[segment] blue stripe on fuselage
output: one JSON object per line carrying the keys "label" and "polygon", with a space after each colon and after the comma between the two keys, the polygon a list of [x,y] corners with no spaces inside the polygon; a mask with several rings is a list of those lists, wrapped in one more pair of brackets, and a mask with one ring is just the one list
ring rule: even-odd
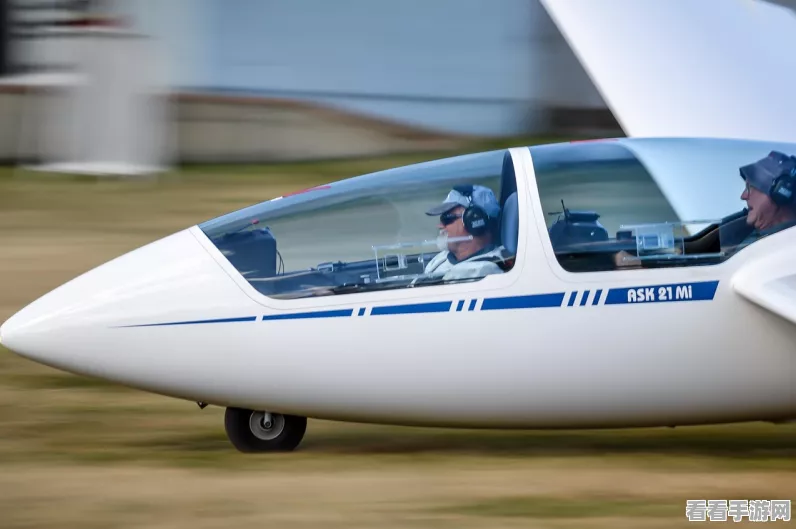
{"label": "blue stripe on fuselage", "polygon": [[169,322],[159,323],[143,324],[120,326],[121,327],[142,327],[165,326],[190,325],[221,323],[246,322],[258,320],[256,316],[249,316],[245,317],[216,319],[184,321]]}
{"label": "blue stripe on fuselage", "polygon": [[481,306],[481,310],[493,310],[512,309],[531,308],[560,307],[562,303],[565,293],[542,294],[491,298],[485,298]]}
{"label": "blue stripe on fuselage", "polygon": [[[579,306],[599,306],[601,296],[604,297],[604,305],[634,304],[656,302],[673,302],[708,301],[713,299],[720,281],[703,281],[617,288],[610,289],[603,295],[603,289],[597,289],[592,302],[588,303],[589,290],[584,290]],[[479,311],[546,308],[564,308],[574,306],[578,291],[570,293],[566,306],[563,303],[567,292],[536,294],[489,298],[484,298]],[[281,314],[267,314],[260,317],[256,316],[128,325],[118,327],[150,327],[262,321],[312,319],[350,317],[356,309],[340,309]],[[375,316],[450,312],[453,301],[380,306],[371,308],[370,315]],[[472,299],[466,311],[464,300],[457,300],[456,312],[476,311],[477,299]],[[366,317],[364,308],[358,307],[357,315]]]}
{"label": "blue stripe on fuselage", "polygon": [[350,317],[353,313],[353,309],[345,309],[343,310],[320,311],[286,314],[271,314],[262,316],[262,321],[277,320],[304,319],[324,318],[343,317]]}
{"label": "blue stripe on fuselage", "polygon": [[426,303],[388,306],[378,307],[374,307],[371,312],[371,315],[385,315],[408,314],[430,313],[439,312],[448,312],[453,302],[436,302],[434,303]]}

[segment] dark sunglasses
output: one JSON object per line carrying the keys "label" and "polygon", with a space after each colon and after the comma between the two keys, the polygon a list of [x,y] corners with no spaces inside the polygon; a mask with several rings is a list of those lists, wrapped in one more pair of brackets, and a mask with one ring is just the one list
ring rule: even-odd
{"label": "dark sunglasses", "polygon": [[457,219],[462,218],[462,214],[456,214],[451,212],[447,212],[440,215],[440,223],[446,226],[452,223]]}

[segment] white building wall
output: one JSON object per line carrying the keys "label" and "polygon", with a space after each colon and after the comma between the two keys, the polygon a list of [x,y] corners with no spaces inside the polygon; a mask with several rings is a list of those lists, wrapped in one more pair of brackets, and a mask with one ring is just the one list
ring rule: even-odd
{"label": "white building wall", "polygon": [[[108,0],[107,10],[130,21],[135,29],[156,38],[169,69],[169,83],[180,89],[243,92],[309,100],[440,131],[493,135],[505,135],[544,130],[549,107],[605,108],[604,103],[538,0],[402,0],[398,2],[355,0]],[[51,50],[63,49],[48,43]]]}
{"label": "white building wall", "polygon": [[[277,95],[309,98],[333,105],[435,129],[478,134],[512,134],[534,129],[544,124],[544,103],[550,102],[594,105],[595,93],[574,56],[565,56],[568,48],[539,2],[524,0],[404,0],[400,2],[375,2],[371,0],[221,0],[214,2],[210,25],[213,64],[208,77],[214,87],[231,90],[260,91]],[[563,91],[557,78],[565,78],[567,85]]]}

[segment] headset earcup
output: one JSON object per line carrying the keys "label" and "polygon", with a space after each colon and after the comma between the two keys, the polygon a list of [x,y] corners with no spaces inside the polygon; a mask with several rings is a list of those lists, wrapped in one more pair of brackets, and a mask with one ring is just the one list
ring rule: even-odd
{"label": "headset earcup", "polygon": [[784,205],[791,202],[793,198],[794,186],[794,179],[789,175],[783,175],[774,181],[770,194],[771,199],[778,205]]}
{"label": "headset earcup", "polygon": [[476,206],[471,206],[465,210],[462,218],[465,229],[467,232],[474,236],[479,236],[485,234],[489,226],[486,213],[480,208]]}

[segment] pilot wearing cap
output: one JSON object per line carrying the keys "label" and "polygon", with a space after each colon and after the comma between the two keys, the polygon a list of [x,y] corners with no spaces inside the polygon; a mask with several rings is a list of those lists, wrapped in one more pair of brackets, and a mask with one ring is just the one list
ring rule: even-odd
{"label": "pilot wearing cap", "polygon": [[481,277],[491,274],[498,274],[504,271],[495,263],[504,260],[503,246],[495,246],[495,234],[500,212],[500,206],[493,192],[487,187],[476,185],[455,186],[441,204],[428,210],[427,215],[440,217],[439,231],[449,239],[466,237],[466,240],[448,241],[448,250],[443,250],[432,259],[425,268],[425,274],[443,274],[443,280]]}
{"label": "pilot wearing cap", "polygon": [[777,151],[772,151],[768,156],[753,163],[740,167],[740,174],[746,184],[740,198],[747,202],[747,224],[755,229],[739,246],[744,246],[762,237],[796,225],[796,204],[794,200],[796,192],[796,158]]}

